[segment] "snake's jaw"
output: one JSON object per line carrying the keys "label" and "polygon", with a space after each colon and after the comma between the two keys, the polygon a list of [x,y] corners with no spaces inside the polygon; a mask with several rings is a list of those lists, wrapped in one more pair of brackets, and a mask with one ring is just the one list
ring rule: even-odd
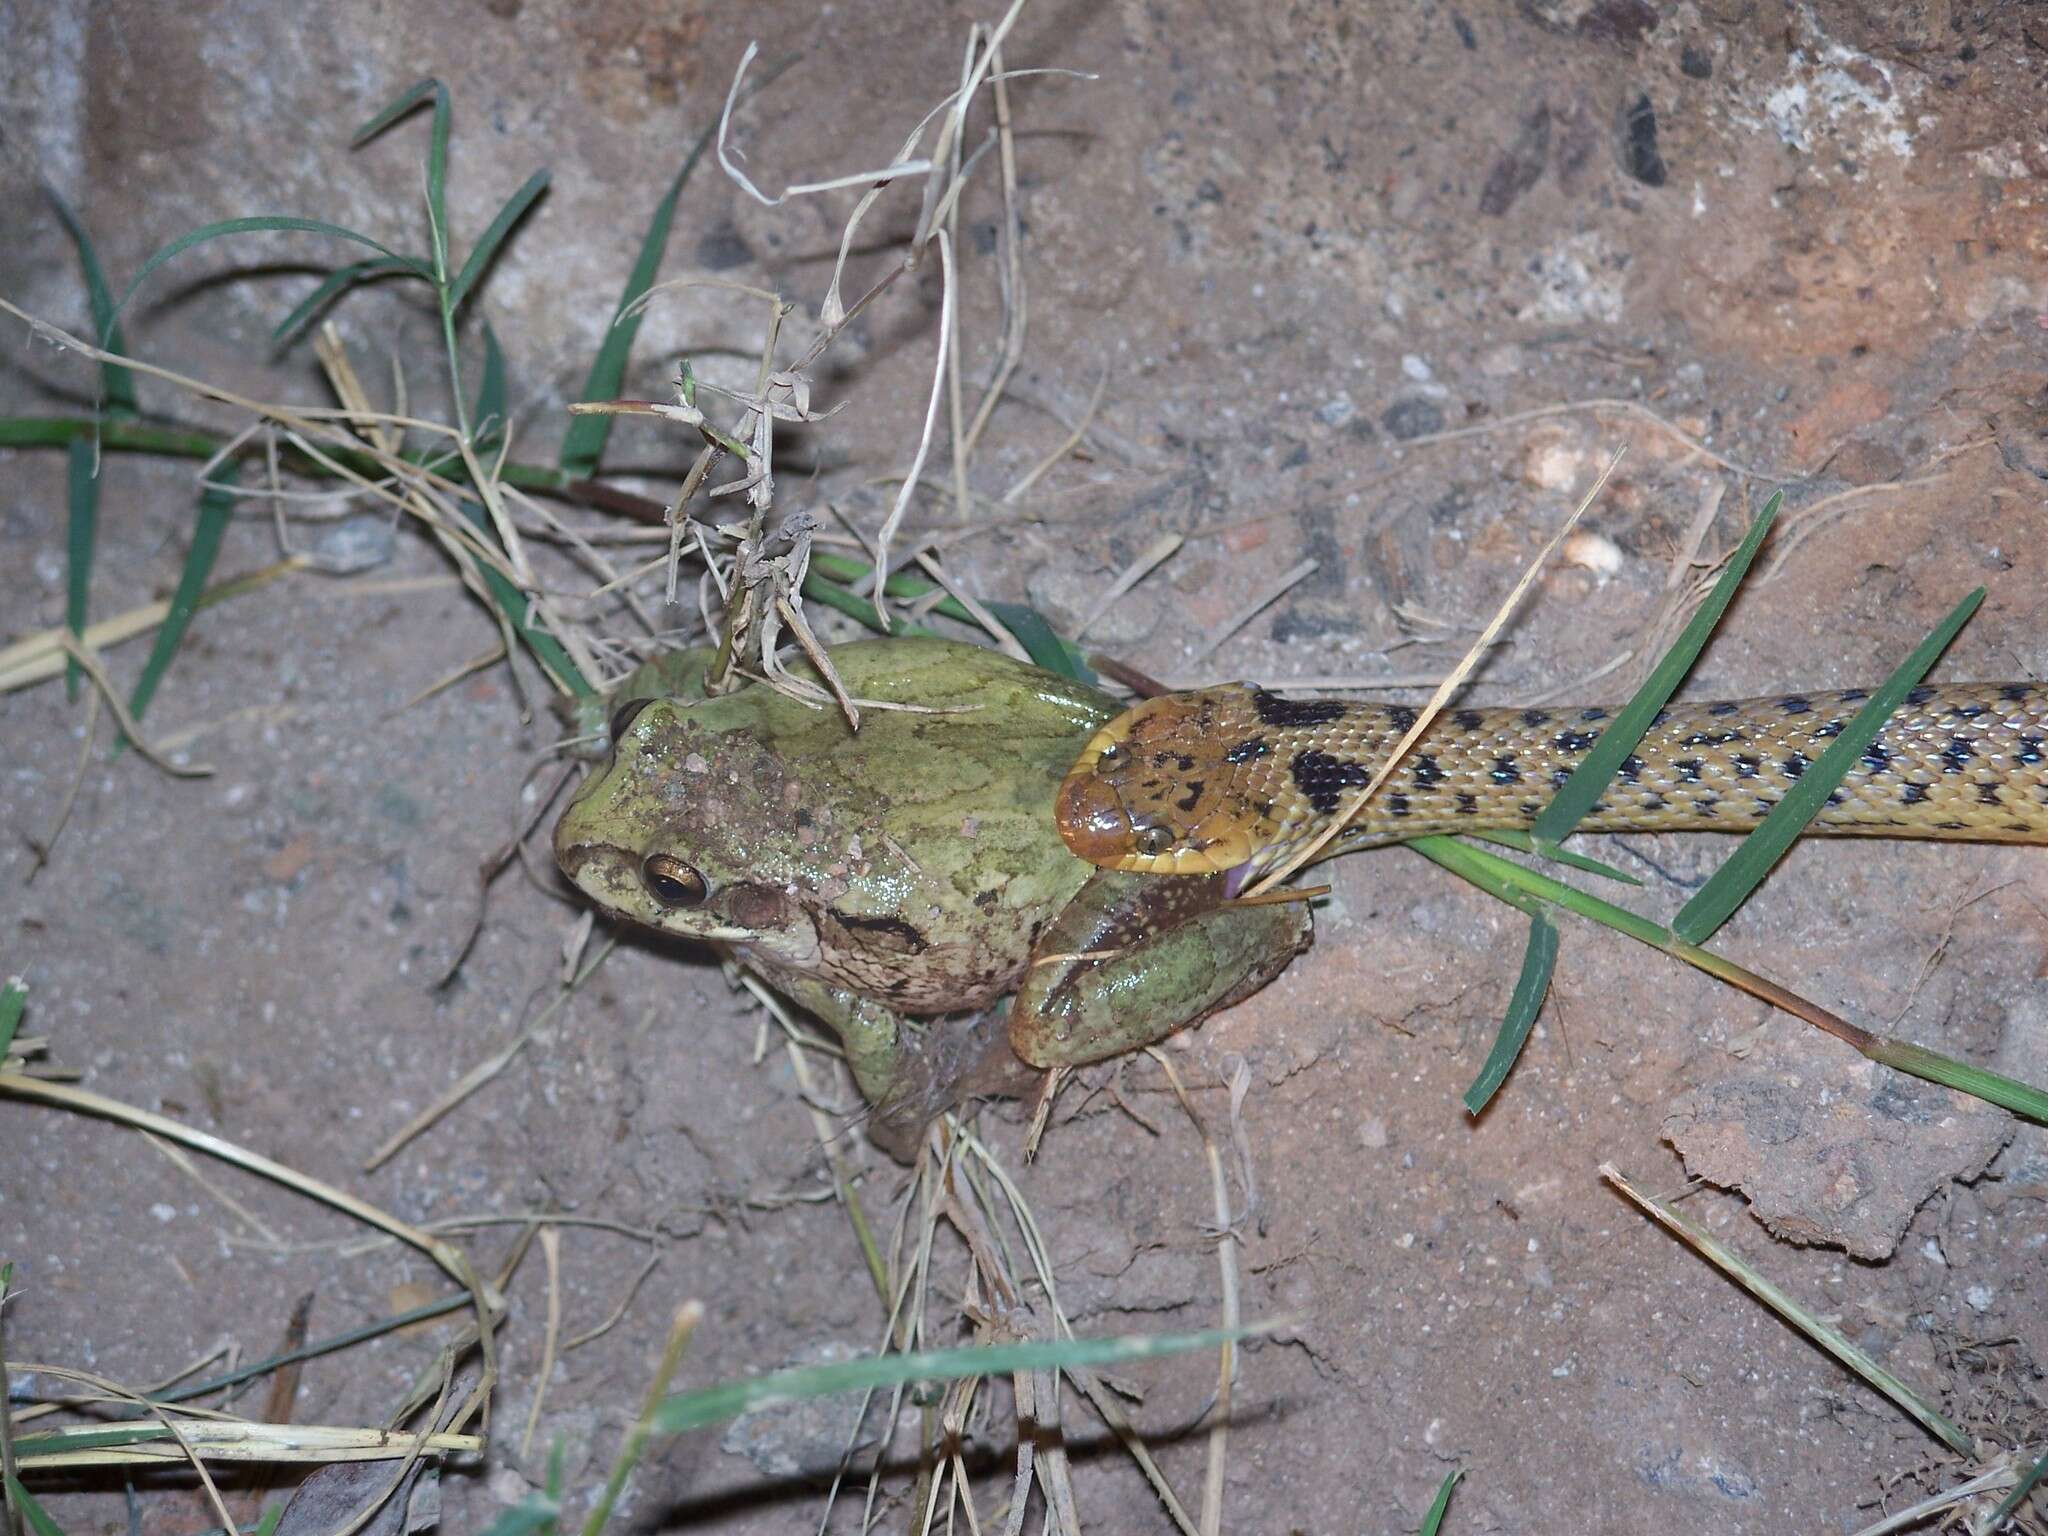
{"label": "snake's jaw", "polygon": [[1135,829],[1116,789],[1095,773],[1092,753],[1075,766],[1062,782],[1056,804],[1056,823],[1061,836],[1072,854],[1101,867],[1122,867],[1134,854]]}

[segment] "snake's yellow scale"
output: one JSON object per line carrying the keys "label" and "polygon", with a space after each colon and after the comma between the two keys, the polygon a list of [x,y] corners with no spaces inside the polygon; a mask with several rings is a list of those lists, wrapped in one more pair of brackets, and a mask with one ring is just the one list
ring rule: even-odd
{"label": "snake's yellow scale", "polygon": [[[1059,831],[1073,853],[1101,866],[1162,874],[1233,873],[1233,891],[1284,862],[1367,784],[1418,713],[1408,706],[1284,697],[1250,684],[1164,695],[1139,704],[1097,732],[1064,780],[1056,803]],[[2004,842],[2048,842],[2048,686],[1982,683],[1915,687],[1811,823],[1808,832]],[[1757,824],[1854,716],[1869,689],[1673,705],[1661,713],[1580,826],[1589,831],[1747,830]],[[1603,707],[1449,709],[1438,716],[1342,836],[1344,849],[1435,833],[1527,828],[1585,755],[1614,711]]]}

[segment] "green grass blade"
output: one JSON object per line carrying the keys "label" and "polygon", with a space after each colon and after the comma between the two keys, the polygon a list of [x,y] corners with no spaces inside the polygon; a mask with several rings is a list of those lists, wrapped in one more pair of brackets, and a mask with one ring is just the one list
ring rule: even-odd
{"label": "green grass blade", "polygon": [[[514,631],[548,673],[575,699],[594,700],[599,695],[553,635],[530,624],[530,604],[527,594],[494,567],[480,563],[477,568],[494,603],[508,620]],[[494,536],[486,510],[473,500],[464,499],[460,504],[466,516],[488,537]]]}
{"label": "green grass blade", "polygon": [[[578,399],[586,402],[613,399],[619,395],[632,344],[644,317],[632,307],[653,285],[669,235],[680,194],[713,137],[714,129],[707,129],[699,137],[651,217],[610,326],[589,371]],[[614,419],[606,415],[573,416],[558,453],[558,465],[567,473],[586,478],[595,474]]]}
{"label": "green grass blade", "polygon": [[1048,622],[1034,607],[1006,602],[986,603],[990,611],[1012,634],[1036,664],[1047,670],[1093,686],[1099,681],[1079,650],[1056,633]]}
{"label": "green grass blade", "polygon": [[[139,722],[186,632],[213,567],[237,494],[217,483],[202,490],[190,547],[165,619],[157,631],[150,653],[139,675],[128,705],[132,716]],[[219,466],[218,475],[224,482],[238,481],[241,467],[232,462]],[[116,743],[116,755],[126,743],[125,736]]]}
{"label": "green grass blade", "polygon": [[325,221],[294,216],[260,215],[213,222],[190,231],[160,248],[148,258],[132,280],[115,309],[123,308],[150,274],[172,258],[199,244],[233,234],[270,231],[303,232],[322,234],[367,246],[425,276],[430,274],[418,259],[401,256],[368,235]]}
{"label": "green grass blade", "polygon": [[1690,943],[1702,943],[1736,911],[1815,816],[1845,776],[1880,733],[1885,722],[1928,671],[1985,597],[1980,587],[1964,598],[1872,695],[1846,727],[1682,909],[1672,924],[1673,932]]}
{"label": "green grass blade", "polygon": [[446,232],[445,187],[450,105],[447,89],[437,78],[427,77],[408,88],[355,131],[349,142],[350,148],[358,148],[407,115],[423,101],[433,100],[433,112],[427,169],[427,194],[429,207],[438,230]]}
{"label": "green grass blade", "polygon": [[1443,1520],[1446,1516],[1453,1489],[1464,1475],[1462,1468],[1454,1468],[1443,1480],[1418,1532],[1418,1536],[1439,1536]]}
{"label": "green grass blade", "polygon": [[449,94],[443,82],[430,76],[409,87],[355,132],[349,144],[354,149],[373,139],[425,101],[433,102],[426,176],[426,191],[432,238],[431,279],[438,284],[446,282],[448,267],[445,185],[451,110]]}
{"label": "green grass blade", "polygon": [[1464,1093],[1463,1102],[1469,1114],[1478,1115],[1505,1080],[1525,1044],[1547,994],[1558,950],[1558,930],[1540,910],[1532,916],[1521,971],[1512,993],[1498,1035],[1477,1077]]}
{"label": "green grass blade", "polygon": [[448,305],[451,311],[459,308],[485,270],[512,229],[545,191],[549,183],[549,171],[542,169],[534,173],[502,206],[479,240],[472,248],[449,292]]}
{"label": "green grass blade", "polygon": [[[9,977],[4,983],[0,983],[0,1054],[4,1054],[11,1046],[24,1013],[27,994],[26,986],[19,977]],[[0,1280],[0,1296],[5,1294],[4,1280]]]}
{"label": "green grass blade", "polygon": [[1783,493],[1774,493],[1758,516],[1710,594],[1636,694],[1615,716],[1562,788],[1545,807],[1530,830],[1538,843],[1559,843],[1591,809],[1688,672],[1727,607],[1779,511]]}
{"label": "green grass blade", "polygon": [[2017,1512],[2034,1487],[2043,1481],[2044,1476],[2048,1476],[2048,1453],[2044,1453],[2034,1464],[2026,1476],[2021,1479],[1996,1508],[1991,1518],[1981,1529],[1989,1531],[1998,1531],[2006,1519]]}
{"label": "green grass blade", "polygon": [[[1508,904],[1533,915],[1547,905],[1563,908],[1660,950],[1708,974],[1785,1007],[1800,1001],[1713,951],[1688,942],[1656,922],[1454,837],[1429,836],[1412,839],[1404,845]],[[1831,1030],[1870,1060],[1918,1078],[1951,1087],[2041,1124],[2048,1124],[2048,1091],[1899,1040],[1855,1029],[1860,1041]]]}
{"label": "green grass blade", "polygon": [[9,1474],[6,1478],[6,1489],[11,1506],[20,1513],[30,1536],[64,1536],[62,1529],[16,1477]]}
{"label": "green grass blade", "polygon": [[556,1501],[538,1493],[531,1493],[518,1504],[501,1512],[484,1530],[483,1536],[544,1536],[555,1529],[560,1510]]}
{"label": "green grass blade", "polygon": [[762,1407],[845,1391],[887,1389],[905,1382],[1007,1374],[1019,1371],[1103,1364],[1221,1346],[1264,1330],[1253,1326],[1182,1334],[1034,1341],[1000,1346],[893,1354],[774,1372],[671,1396],[664,1399],[653,1420],[657,1431],[672,1433],[716,1423]]}
{"label": "green grass blade", "polygon": [[[78,254],[98,344],[103,351],[126,355],[127,348],[116,318],[116,307],[88,232],[55,187],[43,181],[42,188],[71,239]],[[132,371],[117,364],[103,363],[101,367],[101,414],[110,417],[132,417],[140,412]]]}
{"label": "green grass blade", "polygon": [[1640,879],[1598,859],[1554,845],[1539,845],[1529,833],[1513,829],[1499,829],[1459,834],[1488,842],[1634,887],[1641,887]]}
{"label": "green grass blade", "polygon": [[16,1435],[14,1444],[17,1454],[24,1458],[72,1452],[130,1446],[170,1438],[170,1433],[160,1421],[122,1427],[100,1428],[86,1426],[71,1426]]}
{"label": "green grass blade", "polygon": [[473,428],[479,435],[476,445],[479,449],[502,438],[504,433],[507,394],[504,357],[493,328],[484,322],[484,359],[473,421]]}
{"label": "green grass blade", "polygon": [[[91,569],[94,557],[100,485],[95,473],[96,454],[90,439],[74,438],[67,448],[66,626],[81,642],[87,624]],[[65,673],[67,700],[77,702],[83,674],[75,657],[67,657]]]}
{"label": "green grass blade", "polygon": [[391,275],[425,276],[418,263],[410,258],[390,256],[374,258],[335,269],[279,323],[272,333],[272,343],[282,345],[293,339],[335,298],[344,291],[358,284]]}

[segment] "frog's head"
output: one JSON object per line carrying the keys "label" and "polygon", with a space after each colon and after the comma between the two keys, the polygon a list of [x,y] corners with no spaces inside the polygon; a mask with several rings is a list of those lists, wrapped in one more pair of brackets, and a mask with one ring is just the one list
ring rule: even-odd
{"label": "frog's head", "polygon": [[798,791],[775,753],[729,716],[725,701],[640,700],[629,701],[611,720],[612,758],[587,778],[555,826],[554,851],[561,870],[608,914],[682,936],[751,946],[799,968],[815,960],[819,938],[808,908],[809,883],[802,841],[804,819],[791,803]]}

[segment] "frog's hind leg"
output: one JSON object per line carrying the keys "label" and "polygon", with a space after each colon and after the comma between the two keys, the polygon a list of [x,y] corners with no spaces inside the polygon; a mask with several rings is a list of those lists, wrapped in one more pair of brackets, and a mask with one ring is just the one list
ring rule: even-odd
{"label": "frog's hind leg", "polygon": [[971,1097],[1024,1093],[1036,1077],[1010,1052],[991,1012],[929,1020],[908,1020],[882,1004],[807,976],[749,959],[771,984],[838,1034],[849,1068],[872,1111],[866,1128],[869,1139],[898,1161],[911,1162],[931,1120]]}
{"label": "frog's hind leg", "polygon": [[1029,969],[1012,1005],[1009,1040],[1018,1057],[1035,1066],[1080,1065],[1153,1043],[1247,997],[1270,981],[1310,941],[1312,926],[1305,902],[1238,906],[1225,900],[1225,876],[1164,876],[1099,870],[1037,940]]}

